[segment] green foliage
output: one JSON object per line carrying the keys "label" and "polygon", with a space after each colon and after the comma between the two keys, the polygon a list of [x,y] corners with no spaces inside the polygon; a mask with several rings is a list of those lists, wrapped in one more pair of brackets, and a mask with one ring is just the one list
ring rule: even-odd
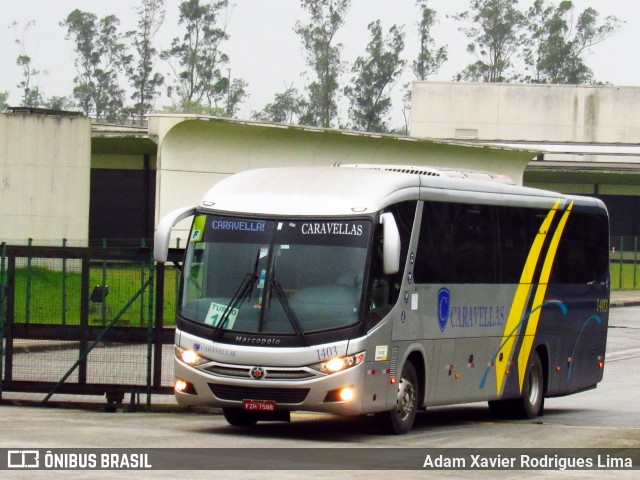
{"label": "green foliage", "polygon": [[124,89],[120,86],[118,75],[121,70],[126,67],[131,58],[125,55],[125,46],[122,40],[122,35],[118,32],[119,20],[116,16],[110,15],[100,19],[93,13],[83,12],[77,9],[70,13],[60,25],[67,29],[66,39],[74,40],[76,57],[75,64],[79,74],[74,80],[75,85],[73,94],[85,114],[95,113],[96,119],[111,121],[117,120],[121,114],[124,104]]}
{"label": "green foliage", "polygon": [[159,94],[159,89],[164,82],[164,78],[160,73],[154,72],[155,62],[159,53],[153,45],[153,40],[164,20],[165,11],[163,0],[142,0],[141,4],[136,10],[138,17],[138,26],[136,30],[127,32],[126,36],[131,42],[135,52],[134,58],[127,68],[127,75],[134,90],[131,97],[135,102],[133,109],[141,124],[145,115],[152,110],[154,100]]}
{"label": "green foliage", "polygon": [[306,24],[296,23],[295,32],[301,37],[306,54],[307,65],[312,69],[316,78],[307,85],[308,101],[306,105],[306,110],[301,117],[301,123],[314,126],[331,127],[338,116],[337,101],[337,95],[339,87],[339,76],[344,68],[343,64],[340,58],[342,45],[334,43],[337,31],[344,25],[344,17],[350,6],[350,0],[301,0],[301,6],[310,14],[310,22]]}
{"label": "green foliage", "polygon": [[45,108],[56,110],[72,110],[76,107],[72,100],[67,97],[52,96],[47,99],[44,103]]}
{"label": "green foliage", "polygon": [[344,91],[350,102],[349,114],[353,127],[358,130],[377,132],[385,132],[387,128],[384,118],[389,114],[391,106],[390,92],[396,80],[403,70],[405,63],[400,57],[404,48],[404,34],[401,28],[394,26],[390,29],[387,38],[383,37],[382,29],[379,19],[368,26],[371,36],[371,40],[366,49],[367,57],[358,57],[352,68],[353,75],[350,86],[346,87]]}
{"label": "green foliage", "polygon": [[227,97],[225,107],[225,116],[233,118],[237,115],[241,104],[248,95],[247,91],[248,83],[242,79],[232,79],[234,80],[227,84]]}
{"label": "green foliage", "polygon": [[190,102],[184,101],[177,104],[165,106],[163,110],[168,113],[187,113],[201,115],[217,116],[224,117],[225,115],[225,110],[219,107],[210,107],[197,102]]}
{"label": "green foliage", "polygon": [[182,109],[204,103],[209,108],[221,109],[224,113],[235,113],[239,104],[246,95],[246,82],[239,80],[231,83],[228,74],[224,75],[229,59],[221,50],[221,44],[228,39],[222,15],[228,7],[228,0],[212,0],[208,2],[199,0],[183,0],[179,7],[179,23],[186,31],[182,38],[174,38],[170,49],[162,53],[162,58],[168,60],[174,75],[174,83],[168,87],[167,92],[176,107]]}
{"label": "green foliage", "polygon": [[9,96],[9,92],[1,92],[0,90],[0,112],[1,112],[7,109],[8,105],[7,101]]}
{"label": "green foliage", "polygon": [[37,81],[42,71],[35,68],[33,60],[26,52],[26,38],[29,30],[35,25],[35,21],[29,21],[23,27],[21,34],[18,34],[18,23],[14,22],[10,25],[13,27],[15,35],[15,43],[19,49],[19,53],[16,59],[16,63],[22,73],[22,79],[17,86],[22,92],[21,106],[30,107],[40,107],[43,103],[43,99]]}
{"label": "green foliage", "polygon": [[282,93],[275,94],[273,103],[267,104],[263,110],[254,114],[253,118],[257,120],[291,124],[297,123],[300,119],[301,115],[305,109],[306,103],[304,99],[299,93],[297,89],[291,85]]}
{"label": "green foliage", "polygon": [[526,17],[517,8],[518,0],[470,0],[470,9],[453,17],[461,21],[471,21],[474,26],[461,29],[471,41],[467,47],[467,51],[477,56],[478,60],[465,68],[455,79],[459,80],[493,82],[504,82],[509,80],[511,76],[512,59],[526,41],[524,30],[526,23]]}
{"label": "green foliage", "polygon": [[437,73],[442,64],[448,59],[447,48],[443,46],[436,48],[434,39],[430,33],[436,21],[436,11],[428,7],[427,0],[418,0],[417,4],[420,10],[420,19],[417,24],[420,41],[420,49],[416,60],[412,63],[411,67],[417,79],[423,81],[429,76]]}
{"label": "green foliage", "polygon": [[580,14],[574,25],[575,8],[572,2],[565,0],[556,5],[547,5],[544,0],[536,0],[528,12],[530,37],[525,50],[525,61],[529,74],[524,80],[534,83],[577,84],[593,82],[593,73],[587,65],[584,58],[589,49],[613,35],[619,28],[620,22],[616,17],[608,16],[600,24],[598,20],[599,14],[592,8],[587,8]]}

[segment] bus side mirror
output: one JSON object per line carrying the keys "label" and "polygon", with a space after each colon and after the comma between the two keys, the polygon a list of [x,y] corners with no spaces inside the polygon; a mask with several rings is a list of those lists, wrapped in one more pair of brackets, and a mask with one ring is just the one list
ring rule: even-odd
{"label": "bus side mirror", "polygon": [[160,263],[164,263],[167,261],[171,232],[172,228],[180,221],[195,214],[196,208],[194,207],[184,207],[173,211],[166,215],[160,222],[156,230],[154,241],[154,259]]}
{"label": "bus side mirror", "polygon": [[392,213],[387,212],[380,215],[380,223],[383,227],[383,263],[384,273],[387,275],[392,275],[398,273],[400,266],[400,256],[401,244],[399,231],[394,217]]}

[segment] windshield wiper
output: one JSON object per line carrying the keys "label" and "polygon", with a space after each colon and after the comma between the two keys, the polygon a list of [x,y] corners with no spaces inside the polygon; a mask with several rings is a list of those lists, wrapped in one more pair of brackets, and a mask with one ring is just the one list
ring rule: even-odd
{"label": "windshield wiper", "polygon": [[276,280],[272,278],[271,283],[277,294],[281,302],[284,311],[287,317],[297,334],[304,342],[305,346],[309,346],[310,344],[305,335],[301,325],[291,306],[285,293],[282,288],[280,283]]}
{"label": "windshield wiper", "polygon": [[216,325],[214,327],[213,339],[219,339],[226,324],[231,314],[238,304],[243,301],[246,296],[252,289],[258,277],[255,273],[246,273],[220,318]]}
{"label": "windshield wiper", "polygon": [[254,286],[256,281],[258,278],[257,272],[260,258],[260,250],[258,250],[254,265],[254,270],[245,274],[240,284],[234,293],[228,305],[217,323],[214,327],[213,339],[218,340],[222,335],[223,330],[231,314],[240,302],[241,303]]}

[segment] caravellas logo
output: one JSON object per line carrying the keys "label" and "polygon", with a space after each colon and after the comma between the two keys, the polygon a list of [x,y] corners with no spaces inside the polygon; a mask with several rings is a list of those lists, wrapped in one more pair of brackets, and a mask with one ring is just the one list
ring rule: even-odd
{"label": "caravellas logo", "polygon": [[446,288],[441,288],[438,292],[438,321],[441,331],[444,331],[448,323],[449,316],[450,312],[450,291]]}

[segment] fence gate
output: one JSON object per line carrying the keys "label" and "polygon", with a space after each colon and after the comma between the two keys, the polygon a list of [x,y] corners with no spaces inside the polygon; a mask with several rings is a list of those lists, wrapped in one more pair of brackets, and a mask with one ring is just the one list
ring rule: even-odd
{"label": "fence gate", "polygon": [[[0,363],[1,378],[0,391],[42,392],[44,403],[57,393],[104,395],[109,403],[121,403],[126,393],[131,393],[131,403],[137,405],[141,394],[145,394],[149,407],[151,394],[172,393],[172,382],[176,273],[174,268],[154,265],[150,248],[143,243],[135,248],[115,247],[89,248],[14,246],[2,245],[0,272]],[[171,325],[163,324],[165,311]]]}

